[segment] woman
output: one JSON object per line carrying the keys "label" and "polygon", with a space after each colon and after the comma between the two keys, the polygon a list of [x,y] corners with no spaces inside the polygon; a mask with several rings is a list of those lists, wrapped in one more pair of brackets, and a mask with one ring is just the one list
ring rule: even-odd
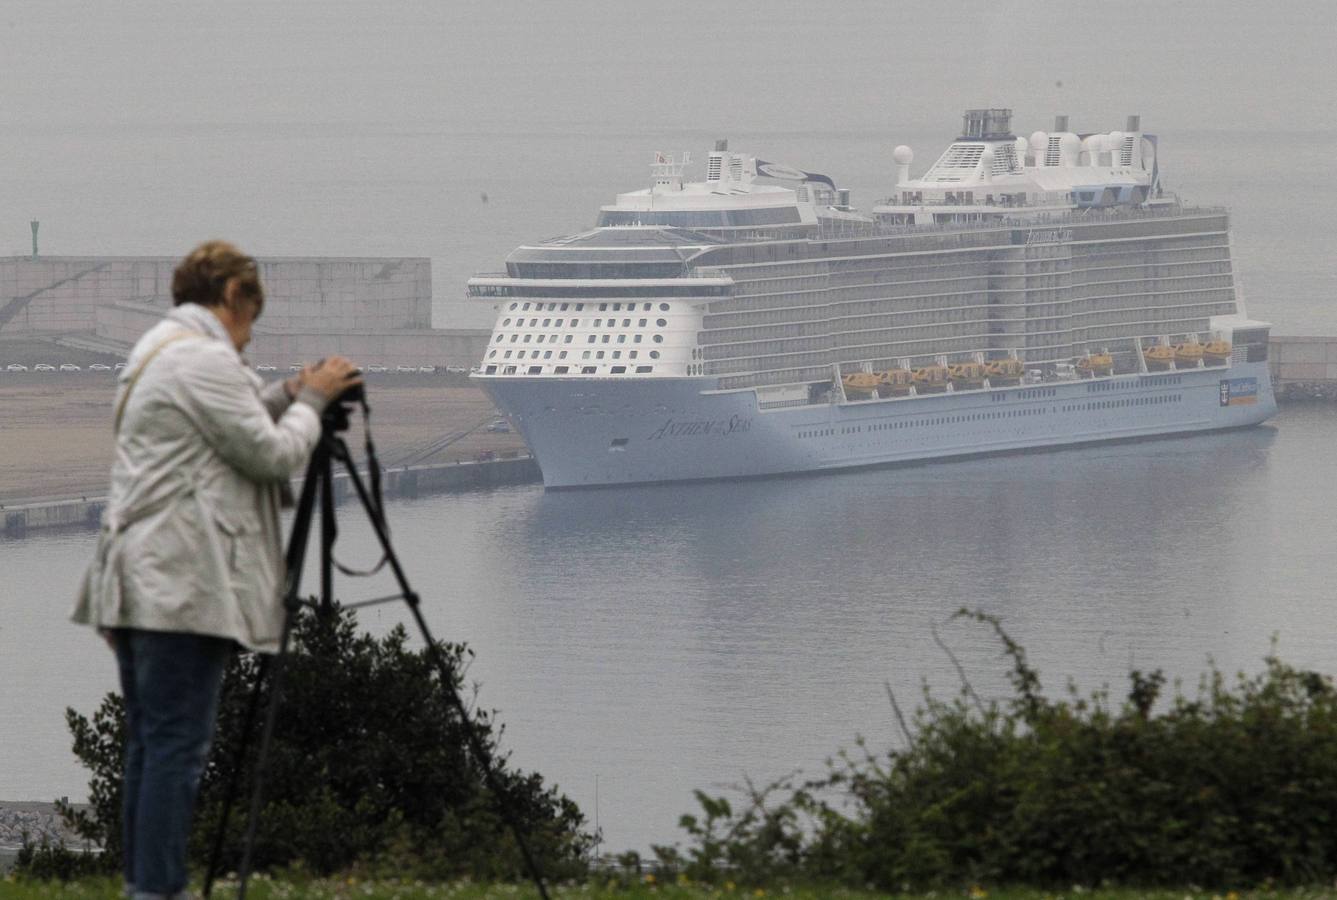
{"label": "woman", "polygon": [[211,241],[193,250],[175,270],[172,287],[175,308],[136,344],[121,375],[115,410],[115,457],[97,553],[80,592],[73,620],[101,629],[115,650],[126,711],[123,836],[126,889],[137,900],[156,900],[182,894],[186,883],[186,846],[194,800],[212,739],[223,670],[235,645],[261,652],[276,652],[283,620],[280,592],[284,577],[279,518],[281,488],[306,461],[321,433],[320,414],[328,401],[361,380],[350,361],[334,356],[284,382],[264,386],[240,356],[265,303],[256,263],[227,242]]}

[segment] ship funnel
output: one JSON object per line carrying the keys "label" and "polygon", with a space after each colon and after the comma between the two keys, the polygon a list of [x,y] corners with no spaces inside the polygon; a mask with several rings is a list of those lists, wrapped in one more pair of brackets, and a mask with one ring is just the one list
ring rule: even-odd
{"label": "ship funnel", "polygon": [[728,139],[716,139],[714,148],[716,152],[728,151]]}
{"label": "ship funnel", "polygon": [[1054,132],[1063,133],[1069,131],[1069,116],[1065,114],[1055,115]]}
{"label": "ship funnel", "polygon": [[1128,132],[1140,132],[1140,115],[1127,115],[1125,131]]}

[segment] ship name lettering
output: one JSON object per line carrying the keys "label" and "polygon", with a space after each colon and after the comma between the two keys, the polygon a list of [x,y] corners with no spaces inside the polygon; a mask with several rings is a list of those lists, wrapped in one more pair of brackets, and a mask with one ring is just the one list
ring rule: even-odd
{"label": "ship name lettering", "polygon": [[1072,229],[1056,229],[1033,229],[1028,232],[1027,243],[1053,243],[1068,242],[1072,240]]}
{"label": "ship name lettering", "polygon": [[670,419],[648,436],[647,440],[658,440],[668,437],[697,436],[723,436],[747,432],[750,428],[751,422],[750,418],[736,414],[727,420],[709,420],[677,421]]}

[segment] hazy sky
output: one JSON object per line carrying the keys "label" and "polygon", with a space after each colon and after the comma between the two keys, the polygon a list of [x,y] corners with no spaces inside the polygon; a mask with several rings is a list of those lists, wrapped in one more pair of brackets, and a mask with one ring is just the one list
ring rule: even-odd
{"label": "hazy sky", "polygon": [[1103,126],[1139,111],[1149,129],[1253,128],[1326,130],[1337,102],[1337,2],[959,2],[678,2],[410,2],[403,0],[216,2],[0,0],[0,128],[174,120],[182,123],[418,121],[459,127],[542,129],[556,127],[747,130],[896,128],[941,129],[945,111],[989,104],[1013,106],[1030,123],[1064,110]]}

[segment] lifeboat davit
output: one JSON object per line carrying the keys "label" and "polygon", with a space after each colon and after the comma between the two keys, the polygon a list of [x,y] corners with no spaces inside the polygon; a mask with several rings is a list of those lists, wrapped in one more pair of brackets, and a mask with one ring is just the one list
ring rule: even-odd
{"label": "lifeboat davit", "polygon": [[1108,353],[1098,353],[1096,354],[1088,354],[1077,361],[1076,366],[1079,372],[1092,376],[1104,376],[1113,374],[1113,356]]}
{"label": "lifeboat davit", "polygon": [[1174,346],[1174,359],[1177,367],[1196,367],[1204,357],[1204,349],[1202,344],[1195,343],[1182,343]]}
{"label": "lifeboat davit", "polygon": [[1158,344],[1144,349],[1143,354],[1148,370],[1163,370],[1169,368],[1175,357],[1175,351],[1173,347]]}
{"label": "lifeboat davit", "polygon": [[923,392],[941,391],[945,389],[948,378],[948,367],[937,365],[933,365],[912,370],[913,383],[917,390]]}
{"label": "lifeboat davit", "polygon": [[1221,341],[1212,341],[1202,346],[1204,362],[1208,365],[1225,365],[1230,358],[1232,347],[1231,342]]}

